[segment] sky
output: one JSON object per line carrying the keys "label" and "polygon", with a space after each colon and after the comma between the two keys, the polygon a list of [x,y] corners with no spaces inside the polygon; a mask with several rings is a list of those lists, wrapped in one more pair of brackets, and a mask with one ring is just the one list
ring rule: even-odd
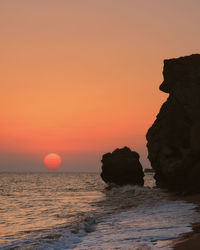
{"label": "sky", "polygon": [[96,171],[100,172],[102,154],[112,151],[116,148],[127,146],[139,153],[144,168],[149,166],[147,155],[145,134],[152,124],[162,104],[168,95],[159,91],[159,86],[163,80],[162,72],[164,59],[182,56],[200,52],[200,32],[199,28],[200,18],[200,0],[194,0],[36,0],[0,0],[0,107],[0,172],[9,171],[48,171],[43,164],[43,159],[47,153],[58,153],[62,158],[62,165],[58,171]]}

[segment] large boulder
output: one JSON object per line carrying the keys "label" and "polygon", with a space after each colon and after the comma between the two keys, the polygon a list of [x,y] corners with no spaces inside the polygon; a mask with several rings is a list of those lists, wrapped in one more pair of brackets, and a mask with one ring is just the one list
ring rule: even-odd
{"label": "large boulder", "polygon": [[200,55],[198,54],[182,57],[175,59],[164,60],[164,72],[163,70],[164,81],[160,86],[160,90],[170,95],[167,100],[162,106],[156,120],[146,135],[148,152],[148,157],[155,172],[155,178],[158,186],[179,191],[196,192],[200,192]]}
{"label": "large boulder", "polygon": [[143,185],[144,183],[143,177],[144,177],[142,166],[140,163],[139,158],[139,154],[136,152],[132,151],[127,147],[123,147],[125,148],[117,149],[111,153],[107,153],[103,155],[102,160],[103,165],[102,166],[102,171],[101,176],[104,181],[109,184],[113,183],[121,186],[124,185],[130,184],[131,185]]}

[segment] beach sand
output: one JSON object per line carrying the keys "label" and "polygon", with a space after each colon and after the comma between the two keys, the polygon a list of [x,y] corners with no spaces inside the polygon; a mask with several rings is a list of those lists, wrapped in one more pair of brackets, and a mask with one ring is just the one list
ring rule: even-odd
{"label": "beach sand", "polygon": [[[171,247],[175,250],[200,250],[200,223],[197,223],[192,225],[193,231],[190,233],[185,234],[181,235],[179,239],[174,240],[173,244]],[[198,207],[196,208],[199,213],[200,211],[200,194],[196,195],[186,196],[184,196],[180,199],[187,201],[187,202],[191,202],[198,205]]]}
{"label": "beach sand", "polygon": [[184,240],[183,242],[180,242],[176,244],[175,243],[174,250],[200,250],[200,233],[196,234],[195,234],[189,238]]}

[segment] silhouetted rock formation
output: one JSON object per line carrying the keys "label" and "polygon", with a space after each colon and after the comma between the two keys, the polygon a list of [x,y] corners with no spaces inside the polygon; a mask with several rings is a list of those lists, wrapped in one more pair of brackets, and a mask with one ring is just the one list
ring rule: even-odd
{"label": "silhouetted rock formation", "polygon": [[143,177],[144,177],[142,166],[140,163],[139,158],[139,154],[136,152],[132,151],[127,147],[123,147],[125,148],[117,149],[111,153],[107,153],[103,155],[102,160],[103,165],[102,166],[102,171],[101,176],[104,181],[109,184],[113,183],[121,186],[122,185],[130,184],[133,185],[143,185],[144,183]]}
{"label": "silhouetted rock formation", "polygon": [[190,56],[182,57],[175,59],[164,60],[164,72],[163,70],[164,82],[160,85],[160,90],[170,94],[167,100],[162,106],[156,120],[148,132],[146,136],[147,139],[148,157],[155,172],[156,185],[179,191],[194,191],[200,192],[200,54],[195,54]]}
{"label": "silhouetted rock formation", "polygon": [[144,173],[154,173],[155,172],[154,169],[150,168],[145,168],[144,171]]}

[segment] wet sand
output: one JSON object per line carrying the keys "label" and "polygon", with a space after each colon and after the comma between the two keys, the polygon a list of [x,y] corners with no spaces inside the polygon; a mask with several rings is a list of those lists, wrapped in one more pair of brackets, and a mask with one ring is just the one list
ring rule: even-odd
{"label": "wet sand", "polygon": [[182,242],[177,243],[174,247],[174,250],[199,250],[200,248],[200,232],[199,234],[195,234],[188,239],[187,239]]}
{"label": "wet sand", "polygon": [[[197,223],[192,225],[193,231],[189,233],[185,234],[184,234],[179,238],[174,241],[173,244],[172,248],[175,250],[200,250],[200,223]],[[199,213],[200,211],[200,194],[197,195],[185,196],[180,199],[184,200],[188,202],[191,202],[198,205],[198,207],[196,208]]]}

